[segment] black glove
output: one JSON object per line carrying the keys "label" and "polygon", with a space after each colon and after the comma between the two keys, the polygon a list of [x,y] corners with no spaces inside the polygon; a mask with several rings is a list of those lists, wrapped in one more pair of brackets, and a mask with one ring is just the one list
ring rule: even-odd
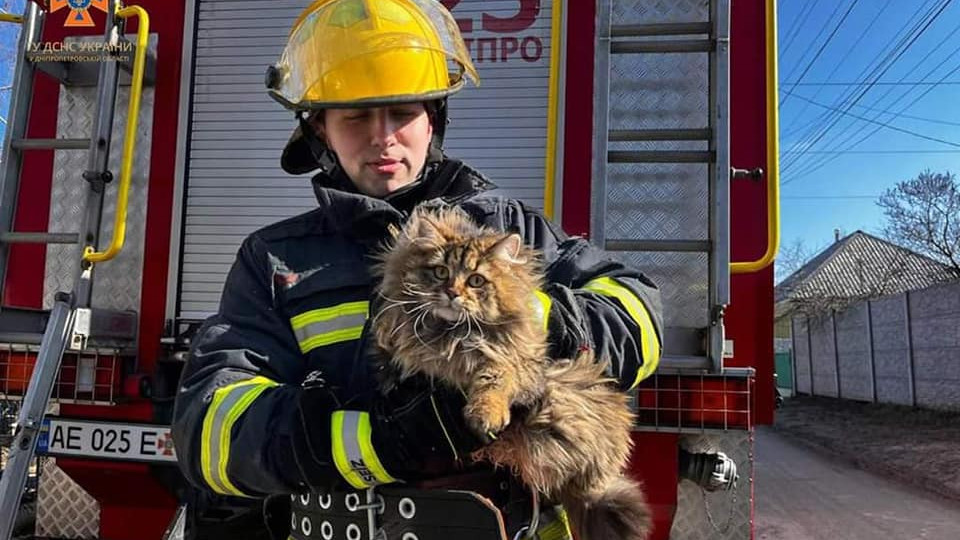
{"label": "black glove", "polygon": [[337,484],[341,478],[357,489],[400,480],[413,481],[451,474],[470,464],[469,454],[488,442],[477,439],[466,425],[463,414],[464,398],[460,392],[435,385],[422,378],[412,378],[400,383],[385,394],[375,392],[346,404],[340,403],[319,372],[313,372],[305,381],[298,402],[299,425],[295,427],[293,441],[294,455],[305,481],[312,490],[325,491]]}
{"label": "black glove", "polygon": [[383,463],[388,471],[394,471],[405,480],[415,480],[443,476],[459,470],[471,463],[470,454],[490,442],[477,438],[466,424],[463,413],[465,398],[461,392],[437,383],[433,384],[424,378],[416,377],[400,383],[386,394],[375,398],[371,408],[371,420],[374,446],[382,456]]}

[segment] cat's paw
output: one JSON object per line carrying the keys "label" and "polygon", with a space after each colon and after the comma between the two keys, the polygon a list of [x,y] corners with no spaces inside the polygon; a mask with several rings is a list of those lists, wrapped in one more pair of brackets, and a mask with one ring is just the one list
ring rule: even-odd
{"label": "cat's paw", "polygon": [[469,427],[478,435],[482,437],[499,434],[510,424],[511,416],[509,405],[506,400],[497,396],[491,396],[468,404],[463,411]]}

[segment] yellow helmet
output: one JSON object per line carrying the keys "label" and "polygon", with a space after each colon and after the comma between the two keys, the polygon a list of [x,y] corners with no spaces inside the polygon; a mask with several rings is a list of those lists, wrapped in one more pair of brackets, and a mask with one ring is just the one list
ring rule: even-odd
{"label": "yellow helmet", "polygon": [[316,0],[299,16],[289,35],[287,44],[278,63],[268,69],[266,84],[270,95],[287,108],[300,111],[333,107],[357,107],[432,100],[442,98],[458,91],[468,78],[478,85],[479,78],[453,16],[436,0]]}

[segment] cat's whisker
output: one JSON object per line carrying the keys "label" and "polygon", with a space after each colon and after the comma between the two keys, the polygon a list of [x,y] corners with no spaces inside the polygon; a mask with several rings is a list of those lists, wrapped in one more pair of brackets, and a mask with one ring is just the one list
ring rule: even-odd
{"label": "cat's whisker", "polygon": [[424,321],[427,315],[427,311],[423,311],[415,318],[413,328],[414,334],[417,340],[425,347],[429,346],[427,342],[425,342],[419,331],[419,327]]}
{"label": "cat's whisker", "polygon": [[417,300],[409,299],[402,299],[394,298],[385,294],[381,291],[378,291],[377,294],[379,297],[384,299],[390,302],[404,304],[417,302]]}

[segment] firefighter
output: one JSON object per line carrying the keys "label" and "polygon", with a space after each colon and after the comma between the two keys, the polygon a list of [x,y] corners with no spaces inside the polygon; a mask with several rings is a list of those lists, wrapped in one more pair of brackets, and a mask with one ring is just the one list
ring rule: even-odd
{"label": "firefighter", "polygon": [[[460,206],[483,225],[517,232],[544,256],[548,283],[539,297],[547,321],[551,357],[569,357],[584,347],[593,348],[627,390],[652,373],[659,359],[662,334],[659,292],[643,274],[606,258],[581,238],[569,238],[539,213],[518,201],[487,195],[495,185],[475,169],[442,153],[448,97],[478,77],[454,20],[440,3],[430,0],[316,0],[296,20],[279,62],[267,70],[268,93],[297,116],[298,124],[281,157],[281,168],[292,174],[311,173],[317,209],[259,230],[245,239],[225,284],[218,313],[206,321],[194,340],[181,380],[175,409],[174,434],[181,469],[190,482],[205,491],[229,497],[265,498],[277,495],[347,492],[390,483],[455,487],[484,493],[503,509],[509,536],[530,523],[530,494],[501,471],[457,459],[486,444],[464,426],[461,396],[417,379],[409,379],[384,396],[378,390],[365,345],[374,284],[370,275],[371,257],[387,238],[390,225],[401,225],[414,206],[428,201]],[[275,509],[269,511],[278,537],[307,538],[302,523]],[[541,530],[543,540],[566,538],[569,532],[558,526]],[[312,504],[311,510],[293,511],[308,517],[323,510]],[[543,514],[541,526],[558,517]]]}

